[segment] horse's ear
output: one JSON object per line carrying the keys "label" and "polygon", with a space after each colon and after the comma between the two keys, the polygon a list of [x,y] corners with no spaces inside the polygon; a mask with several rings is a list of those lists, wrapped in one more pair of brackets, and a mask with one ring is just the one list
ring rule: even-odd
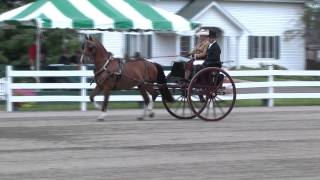
{"label": "horse's ear", "polygon": [[86,34],[85,36],[85,40],[88,40],[88,35]]}
{"label": "horse's ear", "polygon": [[92,41],[93,41],[92,35],[91,37],[89,34],[89,40]]}

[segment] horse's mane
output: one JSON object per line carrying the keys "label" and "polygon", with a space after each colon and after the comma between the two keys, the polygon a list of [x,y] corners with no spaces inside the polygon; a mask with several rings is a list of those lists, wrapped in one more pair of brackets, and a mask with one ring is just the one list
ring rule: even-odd
{"label": "horse's mane", "polygon": [[104,50],[104,51],[107,55],[112,56],[113,54],[112,53],[107,51],[105,47],[102,45],[100,41],[94,39],[93,41],[97,43],[100,48]]}

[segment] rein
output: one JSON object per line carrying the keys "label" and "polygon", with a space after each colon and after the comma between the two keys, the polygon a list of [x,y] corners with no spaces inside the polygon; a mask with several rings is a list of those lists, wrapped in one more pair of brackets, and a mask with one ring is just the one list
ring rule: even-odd
{"label": "rein", "polygon": [[113,60],[113,58],[111,54],[108,59],[107,59],[105,63],[100,70],[95,73],[94,75],[95,77],[100,75],[102,72],[107,71],[107,67],[111,60]]}
{"label": "rein", "polygon": [[[114,59],[112,55],[113,54],[109,54],[109,57],[104,64],[98,71],[94,73],[94,79],[90,82],[90,86],[94,81],[98,81],[95,79],[104,72],[107,72],[108,74],[115,75],[120,75],[124,76],[129,79],[140,83],[148,83],[148,82],[136,79],[131,77],[127,75],[122,72],[123,65],[120,64],[123,63],[119,61],[119,71],[117,72],[112,72],[108,71],[108,66],[113,59],[114,61]],[[145,76],[143,77],[146,77],[147,73],[147,65],[145,62]],[[83,59],[84,53],[83,51],[80,62],[83,63]],[[84,51],[87,49],[85,48],[83,49],[85,49]],[[94,57],[90,57],[90,59],[92,58]]]}
{"label": "rein", "polygon": [[[109,63],[113,60],[115,59],[111,56],[107,59],[107,60],[104,65],[99,71],[95,73],[94,77],[96,78],[97,77],[102,73],[106,71],[108,74],[115,75],[120,75],[125,77],[133,81],[135,81],[141,83],[147,84],[149,83],[145,81],[147,80],[140,80],[127,75],[122,71],[123,65],[120,64],[123,62],[118,62],[120,63],[119,66],[119,71],[117,72],[111,72],[107,70],[107,67]],[[146,62],[144,62],[145,68],[145,73],[144,77],[146,78],[148,73],[148,70]],[[90,84],[91,85],[93,83],[95,79],[93,79]]]}

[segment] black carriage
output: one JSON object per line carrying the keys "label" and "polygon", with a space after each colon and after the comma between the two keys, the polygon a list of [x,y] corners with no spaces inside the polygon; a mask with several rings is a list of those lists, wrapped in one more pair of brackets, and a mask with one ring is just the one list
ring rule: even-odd
{"label": "black carriage", "polygon": [[167,81],[169,89],[175,99],[175,103],[163,101],[164,106],[171,115],[179,119],[191,119],[197,117],[207,121],[216,121],[221,120],[227,116],[232,110],[235,104],[236,98],[236,89],[235,84],[231,76],[223,69],[214,67],[208,67],[197,71],[197,68],[194,68],[192,64],[181,61],[173,64],[171,72],[167,76]]}

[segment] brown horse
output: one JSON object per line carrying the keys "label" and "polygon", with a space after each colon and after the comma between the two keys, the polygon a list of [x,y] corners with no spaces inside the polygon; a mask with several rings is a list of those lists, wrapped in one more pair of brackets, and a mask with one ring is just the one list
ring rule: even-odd
{"label": "brown horse", "polygon": [[121,59],[113,58],[111,53],[106,50],[100,42],[95,40],[90,37],[87,37],[83,45],[83,55],[87,56],[95,64],[94,79],[97,84],[90,96],[90,101],[94,103],[94,97],[101,91],[103,91],[104,99],[101,109],[102,113],[97,120],[104,120],[105,113],[107,109],[108,101],[112,90],[132,89],[133,87],[137,86],[144,100],[144,114],[138,119],[143,119],[148,116],[153,117],[154,113],[152,112],[153,102],[149,100],[151,94],[154,100],[158,93],[154,87],[156,82],[163,99],[169,102],[174,102],[173,98],[166,85],[166,78],[163,69],[159,64],[150,62],[141,58],[128,61],[125,64]]}

